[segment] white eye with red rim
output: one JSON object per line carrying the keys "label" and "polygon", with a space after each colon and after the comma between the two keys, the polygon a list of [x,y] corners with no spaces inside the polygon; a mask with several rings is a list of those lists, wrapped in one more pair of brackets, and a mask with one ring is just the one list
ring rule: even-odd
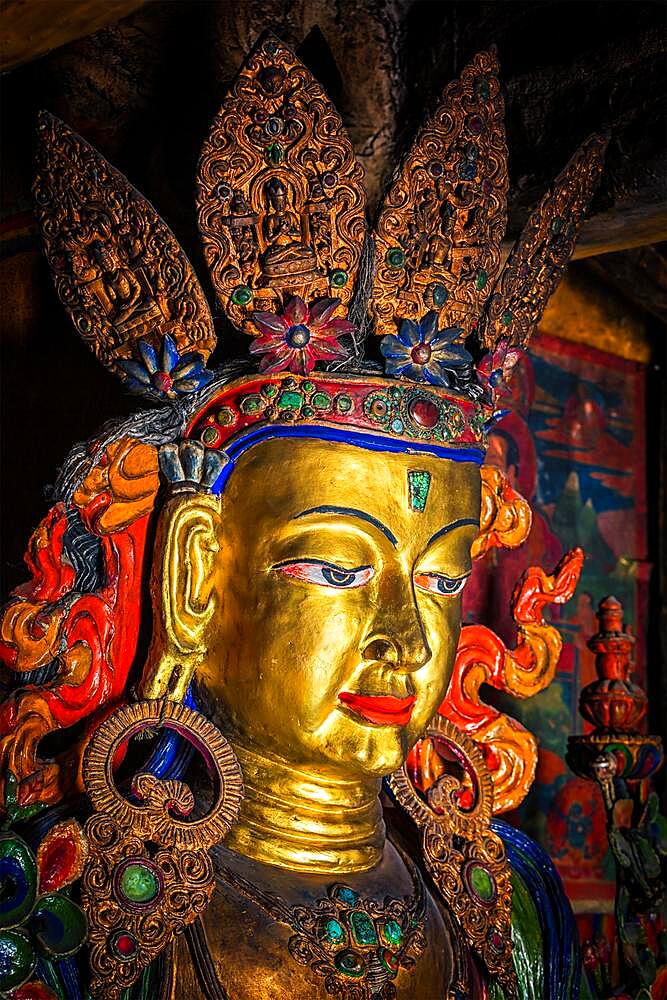
{"label": "white eye with red rim", "polygon": [[365,585],[376,574],[372,566],[362,566],[349,570],[328,562],[312,559],[303,559],[298,561],[285,562],[276,565],[272,568],[293,578],[309,583],[336,589],[354,589]]}
{"label": "white eye with red rim", "polygon": [[450,597],[458,595],[463,589],[469,577],[466,575],[465,577],[453,579],[443,574],[431,573],[415,574],[414,580],[416,585],[420,590],[440,596]]}

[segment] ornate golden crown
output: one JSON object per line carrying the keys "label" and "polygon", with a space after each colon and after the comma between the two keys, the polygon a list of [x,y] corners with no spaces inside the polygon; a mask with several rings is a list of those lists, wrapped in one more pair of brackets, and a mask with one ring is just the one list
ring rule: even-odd
{"label": "ornate golden crown", "polygon": [[[309,71],[278,38],[261,38],[240,72],[205,141],[198,170],[199,225],[213,285],[230,322],[253,338],[249,349],[259,371],[234,381],[204,367],[217,338],[202,288],[174,236],[147,201],[87,143],[50,115],[41,115],[39,169],[34,190],[46,251],[59,295],[80,333],[102,363],[120,375],[131,390],[160,401],[189,396],[187,430],[209,448],[232,447],[240,434],[306,433],[313,424],[332,437],[380,435],[393,443],[445,450],[456,457],[480,460],[499,385],[526,344],[570,256],[578,229],[601,172],[606,140],[594,135],[583,145],[536,209],[501,271],[501,244],[506,224],[507,156],[496,52],[480,53],[446,89],[435,115],[425,124],[390,184],[372,232],[367,229],[362,171],[335,109]],[[372,328],[381,339],[378,352],[367,334]]]}

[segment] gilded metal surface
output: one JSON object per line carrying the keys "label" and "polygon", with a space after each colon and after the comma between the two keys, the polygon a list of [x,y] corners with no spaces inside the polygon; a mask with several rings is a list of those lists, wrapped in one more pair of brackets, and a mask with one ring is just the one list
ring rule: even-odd
{"label": "gilded metal surface", "polygon": [[[502,840],[489,828],[493,807],[493,784],[480,749],[448,720],[437,716],[427,731],[427,738],[448,748],[460,763],[463,777],[443,772],[426,797],[421,797],[412,784],[404,766],[390,777],[390,786],[398,801],[421,830],[424,857],[427,867],[447,906],[460,925],[462,931],[490,972],[497,977],[508,997],[516,996],[516,981],[512,960],[511,926],[512,892],[510,870]],[[483,900],[474,892],[468,874],[473,868],[482,869],[494,887],[493,898]],[[473,796],[472,804],[463,808],[461,796],[464,791]]]}
{"label": "gilded metal surface", "polygon": [[420,131],[404,163],[397,172],[384,200],[375,229],[377,271],[372,303],[377,335],[396,333],[395,320],[418,319],[431,309],[438,310],[438,328],[460,326],[469,334],[492,287],[498,269],[501,243],[506,224],[507,156],[503,116],[504,105],[499,86],[497,57],[494,50],[477,54],[458,79],[447,86],[435,115]]}
{"label": "gilded metal surface", "polygon": [[386,896],[382,903],[363,896],[350,885],[339,883],[329,886],[326,897],[319,898],[311,905],[289,905],[277,894],[259,887],[229,868],[221,866],[217,874],[220,881],[227,884],[259,906],[274,920],[290,927],[293,933],[288,942],[289,954],[300,965],[309,967],[317,977],[323,979],[327,994],[342,1000],[393,1000],[397,995],[394,980],[402,968],[411,972],[426,948],[425,928],[425,889],[417,868],[405,855],[403,859],[412,878],[413,894],[400,899]]}
{"label": "gilded metal surface", "polygon": [[[163,516],[166,534],[158,533],[153,584],[154,619],[158,624],[143,696],[174,697],[188,684],[187,668],[198,658],[195,675],[210,697],[210,710],[250,768],[246,776],[246,801],[228,843],[234,849],[280,867],[319,872],[362,871],[378,863],[384,834],[376,804],[378,779],[399,767],[441,703],[450,676],[459,633],[461,597],[424,590],[433,577],[463,580],[471,568],[470,548],[477,531],[480,483],[478,466],[420,454],[418,467],[431,475],[428,504],[422,513],[410,506],[408,473],[415,468],[414,455],[381,453],[326,441],[277,439],[260,442],[238,459],[215,512],[215,498],[180,498]],[[415,700],[401,724],[374,725],[339,699],[341,693]],[[321,567],[331,567],[353,586],[328,585]]]}
{"label": "gilded metal surface", "polygon": [[163,334],[171,334],[180,350],[196,350],[207,358],[216,343],[209,307],[196,277],[177,240],[146,199],[88,143],[51,115],[42,112],[39,119],[38,171],[33,189],[45,250],[58,294],[82,338],[104,365],[119,373],[118,361],[132,356],[134,343],[143,337],[159,347]]}
{"label": "gilded metal surface", "polygon": [[249,322],[253,310],[279,312],[285,295],[298,295],[307,302],[330,294],[347,303],[352,296],[365,234],[363,172],[333,104],[307,69],[282,42],[270,35],[251,52],[213,123],[202,152],[198,173],[199,223],[212,280],[221,303],[234,325],[255,336],[259,332]]}
{"label": "gilded metal surface", "polygon": [[[157,700],[136,703],[118,710],[99,727],[85,752],[83,769],[86,789],[96,811],[84,827],[89,844],[89,858],[84,869],[82,899],[88,915],[92,996],[103,1000],[117,1000],[176,934],[206,908],[214,888],[214,869],[207,851],[226,836],[236,817],[243,792],[240,770],[228,743],[206,718],[181,704]],[[144,730],[164,726],[171,727],[192,742],[207,761],[215,786],[215,800],[204,817],[187,821],[195,803],[191,789],[181,781],[159,779],[148,773],[139,773],[132,781],[132,802],[118,792],[112,772],[122,745]],[[154,886],[153,894],[133,894],[123,888],[123,874],[130,868]]]}
{"label": "gilded metal surface", "polygon": [[478,335],[483,346],[492,347],[505,337],[511,344],[525,347],[541,317],[548,300],[560,281],[573,251],[575,241],[586,210],[600,179],[608,139],[594,134],[580,147],[531,215],[504,268],[481,320]]}
{"label": "gilded metal surface", "polygon": [[[216,869],[229,869],[244,882],[251,884],[249,896],[219,878],[207,913],[176,941],[172,954],[176,984],[168,1000],[210,1000],[225,993],[215,992],[218,983],[232,1000],[285,1000],[289,998],[328,1000],[327,981],[311,964],[302,964],[290,957],[289,940],[302,935],[287,922],[280,922],[283,915],[305,913],[313,927],[315,902],[328,900],[332,884],[347,886],[376,913],[423,893],[424,917],[422,926],[425,948],[411,968],[401,962],[392,981],[399,1000],[422,1000],[445,997],[455,977],[457,934],[454,922],[430,888],[419,884],[422,873],[414,871],[409,860],[388,839],[380,862],[370,871],[353,874],[340,872],[337,876],[296,874],[288,870],[258,864],[228,849],[227,842],[214,851]],[[332,940],[328,960],[342,960],[345,952],[351,950],[362,960],[368,979],[348,978],[348,993],[360,1000],[368,1000],[369,987],[377,972],[373,958],[378,957],[377,946],[356,948],[356,942],[341,950]],[[255,897],[258,889],[262,897],[281,900],[274,919]],[[341,923],[350,942],[349,906]],[[411,928],[403,922],[402,931],[406,935]],[[384,952],[383,939],[379,943]]]}

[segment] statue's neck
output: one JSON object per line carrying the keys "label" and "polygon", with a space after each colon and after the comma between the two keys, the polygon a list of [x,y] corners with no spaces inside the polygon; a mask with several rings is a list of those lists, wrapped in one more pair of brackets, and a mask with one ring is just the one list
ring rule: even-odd
{"label": "statue's neck", "polygon": [[375,779],[364,781],[340,781],[295,768],[283,762],[262,756],[234,744],[244,777],[245,793],[239,818],[225,842],[225,847],[262,863],[314,874],[336,875],[370,869],[380,862],[385,840],[385,830],[379,798],[379,781]]}

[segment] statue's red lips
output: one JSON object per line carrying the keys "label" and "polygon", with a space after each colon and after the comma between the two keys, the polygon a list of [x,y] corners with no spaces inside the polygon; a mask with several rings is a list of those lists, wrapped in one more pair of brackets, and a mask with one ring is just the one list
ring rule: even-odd
{"label": "statue's red lips", "polygon": [[347,692],[341,692],[338,697],[340,702],[369,722],[379,725],[408,725],[417,696],[412,695],[402,698],[397,698],[390,696],[364,696],[359,694]]}

